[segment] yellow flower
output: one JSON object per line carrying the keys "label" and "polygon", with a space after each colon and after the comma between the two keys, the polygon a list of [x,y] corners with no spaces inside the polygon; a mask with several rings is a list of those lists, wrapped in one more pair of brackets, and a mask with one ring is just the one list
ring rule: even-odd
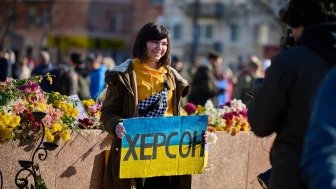
{"label": "yellow flower", "polygon": [[196,105],[198,106],[196,108],[198,113],[200,114],[204,112],[204,107],[200,105]]}
{"label": "yellow flower", "polygon": [[20,122],[20,117],[14,114],[6,113],[5,114],[4,112],[0,114],[0,128],[5,128],[7,127],[14,128],[18,126]]}
{"label": "yellow flower", "polygon": [[12,132],[13,134],[13,129],[11,128],[6,129],[0,130],[0,139],[3,140],[9,140],[13,138]]}
{"label": "yellow flower", "polygon": [[231,133],[233,129],[232,127],[227,127],[223,130],[227,131],[227,133]]}
{"label": "yellow flower", "polygon": [[53,142],[54,140],[54,136],[49,128],[45,128],[45,138],[47,141],[48,142]]}
{"label": "yellow flower", "polygon": [[47,78],[48,82],[49,80],[50,85],[52,85],[53,79],[52,80],[52,75],[49,73],[46,74]]}
{"label": "yellow flower", "polygon": [[223,127],[215,126],[214,128],[218,131],[224,131],[226,129]]}
{"label": "yellow flower", "polygon": [[47,112],[45,111],[48,109],[48,105],[44,103],[38,103],[35,108],[36,108],[37,111]]}
{"label": "yellow flower", "polygon": [[58,92],[56,91],[52,93],[56,96],[59,96],[62,95]]}
{"label": "yellow flower", "polygon": [[240,131],[242,126],[241,125],[237,125],[236,128],[237,131]]}
{"label": "yellow flower", "polygon": [[16,115],[13,115],[10,120],[9,123],[12,128],[16,128],[20,123],[21,119],[21,117]]}
{"label": "yellow flower", "polygon": [[247,132],[249,129],[249,124],[246,122],[245,122],[242,127],[241,130]]}
{"label": "yellow flower", "polygon": [[6,127],[2,121],[0,119],[0,130],[2,130],[6,128]]}
{"label": "yellow flower", "polygon": [[54,135],[50,133],[49,133],[45,135],[45,137],[48,143],[49,142],[53,142],[54,140]]}
{"label": "yellow flower", "polygon": [[69,130],[63,130],[61,133],[62,140],[66,142],[66,141],[70,140],[71,137],[70,134]]}
{"label": "yellow flower", "polygon": [[62,131],[62,127],[63,129],[62,124],[58,123],[56,123],[52,125],[51,130],[54,134],[55,133],[59,131]]}
{"label": "yellow flower", "polygon": [[73,108],[69,108],[68,110],[70,115],[73,117],[77,117],[78,113],[79,113],[78,110],[79,109]]}
{"label": "yellow flower", "polygon": [[84,106],[93,106],[95,103],[96,102],[92,99],[86,99],[88,100],[83,100],[82,102]]}
{"label": "yellow flower", "polygon": [[7,114],[6,114],[2,117],[1,121],[4,125],[6,128],[9,124],[9,119]]}

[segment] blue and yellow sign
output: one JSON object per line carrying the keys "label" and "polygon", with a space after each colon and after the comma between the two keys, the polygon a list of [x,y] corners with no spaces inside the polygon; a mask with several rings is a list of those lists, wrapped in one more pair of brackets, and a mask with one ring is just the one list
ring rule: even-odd
{"label": "blue and yellow sign", "polygon": [[171,117],[145,118],[134,118],[124,120],[124,125],[126,129],[125,135],[122,141],[122,146],[120,168],[120,178],[142,178],[158,176],[197,174],[202,173],[206,164],[207,156],[203,135],[207,126],[207,116],[175,116]]}

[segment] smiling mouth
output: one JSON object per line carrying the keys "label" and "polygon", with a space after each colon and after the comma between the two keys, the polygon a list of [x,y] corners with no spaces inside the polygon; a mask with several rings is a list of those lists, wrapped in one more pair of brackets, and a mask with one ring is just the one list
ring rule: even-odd
{"label": "smiling mouth", "polygon": [[157,52],[153,51],[154,55],[155,54],[161,55],[161,52]]}

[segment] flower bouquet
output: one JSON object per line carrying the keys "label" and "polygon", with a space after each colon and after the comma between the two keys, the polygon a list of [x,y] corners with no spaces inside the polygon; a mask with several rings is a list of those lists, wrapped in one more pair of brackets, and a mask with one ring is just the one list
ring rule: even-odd
{"label": "flower bouquet", "polygon": [[45,128],[45,139],[49,142],[61,139],[67,142],[70,138],[70,134],[71,130],[77,128],[77,122],[76,117],[78,113],[75,103],[67,99],[67,97],[57,92],[46,93],[42,90],[39,85],[43,77],[47,77],[50,83],[52,83],[52,75],[47,74],[43,76],[34,76],[24,80],[17,80],[9,78],[4,82],[0,82],[0,142],[5,142],[10,140],[25,139],[35,139],[41,136],[38,131],[42,128],[41,122],[35,122],[34,112],[43,112],[46,114],[41,121]]}
{"label": "flower bouquet", "polygon": [[229,133],[233,136],[237,134],[241,131],[248,131],[250,127],[247,118],[247,109],[245,104],[240,100],[234,99],[221,106],[217,109],[209,99],[204,106],[198,105],[197,106],[191,103],[187,103],[184,109],[188,115],[208,115],[208,127],[213,128],[217,131],[225,131]]}
{"label": "flower bouquet", "polygon": [[101,129],[101,123],[100,119],[102,103],[93,99],[89,98],[91,99],[83,100],[82,103],[83,105],[86,113],[87,115],[87,117],[82,118],[78,119],[79,123],[79,128],[84,129]]}

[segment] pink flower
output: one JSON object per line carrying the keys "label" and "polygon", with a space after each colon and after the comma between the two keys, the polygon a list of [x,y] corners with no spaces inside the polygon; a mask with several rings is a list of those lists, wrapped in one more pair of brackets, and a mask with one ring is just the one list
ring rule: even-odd
{"label": "pink flower", "polygon": [[243,110],[239,112],[242,116],[246,118],[247,116],[247,109],[243,109]]}
{"label": "pink flower", "polygon": [[13,113],[18,114],[23,113],[26,109],[27,111],[27,108],[25,104],[21,102],[16,102],[13,106]]}
{"label": "pink flower", "polygon": [[40,90],[40,86],[38,84],[31,81],[30,81],[25,85],[21,86],[18,88],[24,92],[29,93],[38,92]]}
{"label": "pink flower", "polygon": [[234,116],[238,116],[238,113],[234,112],[229,112],[231,113],[225,113],[223,116],[224,119],[228,121],[229,120],[233,119]]}
{"label": "pink flower", "polygon": [[184,108],[184,109],[188,114],[189,115],[194,114],[196,111],[196,106],[192,103],[187,103]]}
{"label": "pink flower", "polygon": [[[48,111],[48,116],[50,116],[50,124],[57,123],[58,121],[59,120],[60,120],[62,115],[62,111],[58,109],[52,108],[51,107]],[[48,118],[49,120],[49,117]]]}
{"label": "pink flower", "polygon": [[52,121],[52,117],[51,116],[47,114],[42,120],[42,121],[44,124],[45,125],[50,125]]}

